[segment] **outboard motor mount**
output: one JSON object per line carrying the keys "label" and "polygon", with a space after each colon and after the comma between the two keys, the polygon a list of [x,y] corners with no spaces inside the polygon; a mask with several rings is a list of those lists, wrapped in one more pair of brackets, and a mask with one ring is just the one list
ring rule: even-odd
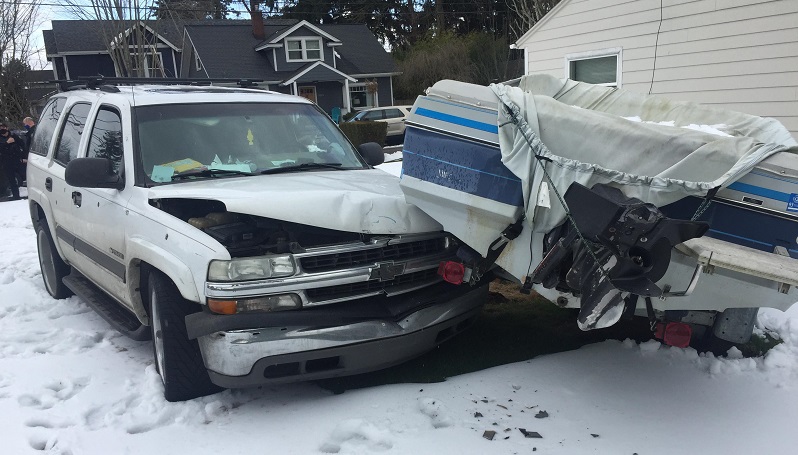
{"label": "outboard motor mount", "polygon": [[533,273],[532,282],[573,294],[581,298],[581,308],[578,318],[578,325],[583,330],[607,327],[618,321],[623,313],[627,296],[659,297],[663,291],[654,283],[663,277],[669,265],[673,246],[693,238],[701,237],[710,228],[706,222],[671,219],[663,215],[655,205],[625,196],[619,189],[600,183],[590,189],[578,183],[572,183],[564,196],[572,218],[548,233],[544,241],[545,256]]}

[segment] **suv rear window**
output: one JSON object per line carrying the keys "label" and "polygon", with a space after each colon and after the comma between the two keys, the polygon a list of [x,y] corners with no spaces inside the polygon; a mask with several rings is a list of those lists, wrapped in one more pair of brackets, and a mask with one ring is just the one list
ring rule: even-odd
{"label": "suv rear window", "polygon": [[45,156],[47,155],[57,124],[63,110],[66,100],[65,98],[54,98],[44,108],[41,115],[34,134],[30,147],[30,153]]}

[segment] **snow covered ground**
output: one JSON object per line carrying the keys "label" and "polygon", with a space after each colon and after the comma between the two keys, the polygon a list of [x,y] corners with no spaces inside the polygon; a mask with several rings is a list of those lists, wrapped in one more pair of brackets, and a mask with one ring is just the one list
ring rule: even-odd
{"label": "snow covered ground", "polygon": [[326,453],[357,454],[569,454],[795,454],[798,439],[798,307],[787,314],[766,310],[760,315],[759,328],[774,331],[785,341],[762,358],[719,358],[697,354],[694,350],[662,347],[658,343],[604,342],[572,351],[451,378],[442,383],[391,385],[355,390],[336,395],[312,383],[230,391],[183,403],[164,402],[149,343],[132,341],[120,335],[76,297],[58,301],[51,299],[42,286],[33,231],[25,201],[0,202],[0,454],[303,454]]}

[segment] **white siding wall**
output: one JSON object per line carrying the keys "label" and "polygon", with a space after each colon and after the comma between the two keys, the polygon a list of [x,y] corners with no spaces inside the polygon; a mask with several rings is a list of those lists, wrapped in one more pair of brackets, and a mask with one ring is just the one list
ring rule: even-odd
{"label": "white siding wall", "polygon": [[[780,120],[798,140],[798,0],[563,0],[563,4],[529,33],[520,39],[518,44],[527,54],[527,74],[545,73],[565,78],[565,54],[619,47],[623,47],[622,82],[624,88],[644,93],[659,94],[673,99],[693,101]],[[656,68],[654,72],[655,42],[656,46]]]}

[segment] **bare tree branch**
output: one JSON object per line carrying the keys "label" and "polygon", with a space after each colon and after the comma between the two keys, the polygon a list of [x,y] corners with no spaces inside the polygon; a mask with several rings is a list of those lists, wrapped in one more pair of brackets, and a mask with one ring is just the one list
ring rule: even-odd
{"label": "bare tree branch", "polygon": [[27,81],[27,73],[30,69],[29,60],[36,52],[31,43],[31,36],[38,23],[38,11],[40,0],[5,0],[0,3],[0,59],[0,119],[15,123],[19,122],[25,116],[29,115],[30,106],[26,91]]}
{"label": "bare tree branch", "polygon": [[505,0],[509,9],[514,17],[510,22],[510,29],[513,40],[516,40],[528,31],[550,11],[560,0]]}
{"label": "bare tree branch", "polygon": [[159,22],[153,13],[156,9],[157,0],[63,0],[61,8],[77,19],[97,21],[97,28],[112,60],[117,74],[132,77],[163,76],[163,66],[158,56],[156,39],[147,29],[147,25],[157,34]]}

